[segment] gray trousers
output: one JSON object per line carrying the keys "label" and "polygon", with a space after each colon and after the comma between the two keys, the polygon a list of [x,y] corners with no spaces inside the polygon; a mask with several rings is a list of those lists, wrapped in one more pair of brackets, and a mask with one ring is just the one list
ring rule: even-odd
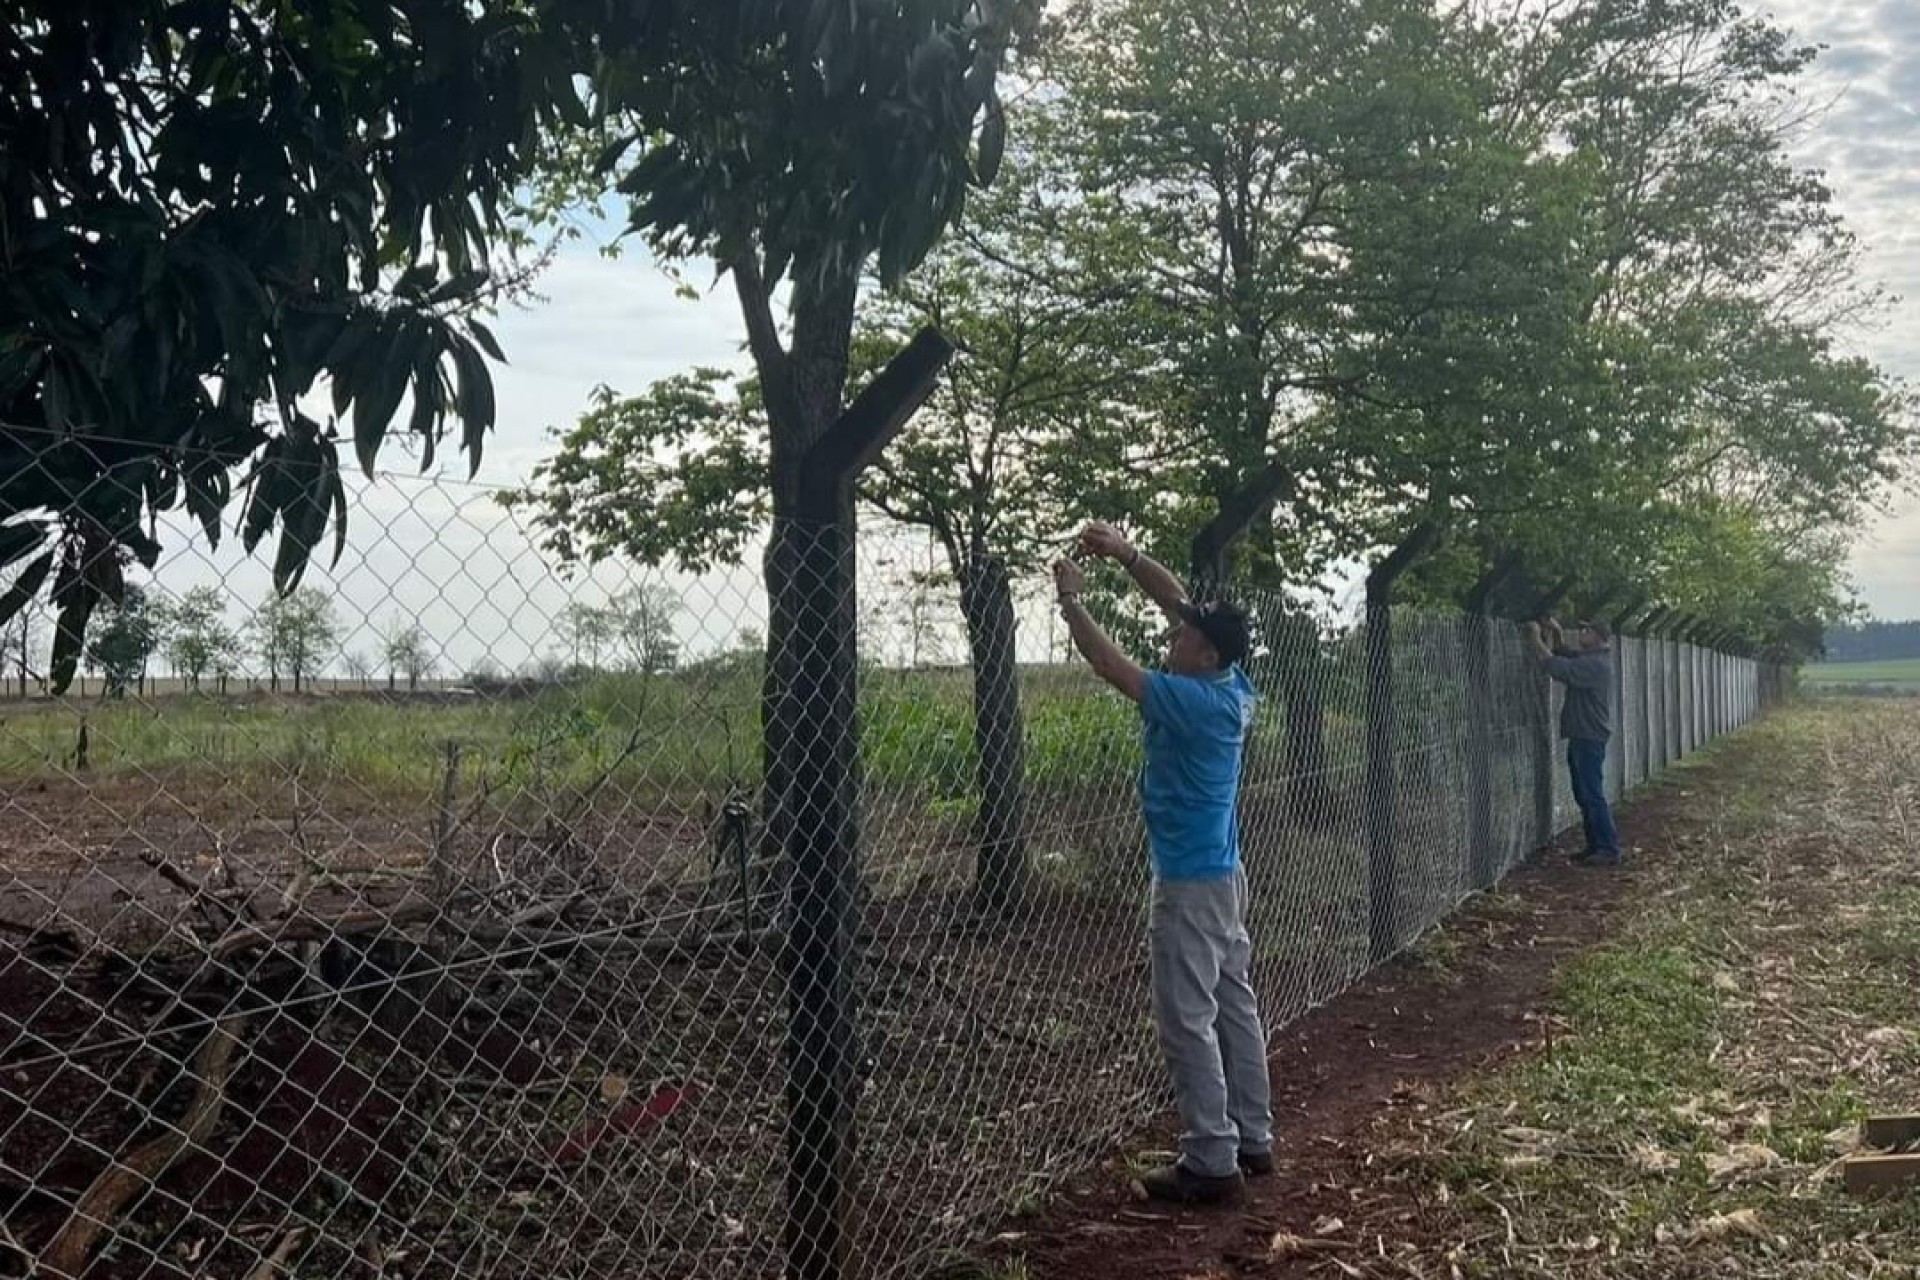
{"label": "gray trousers", "polygon": [[1160,1042],[1172,1079],[1182,1122],[1181,1161],[1192,1173],[1224,1177],[1236,1171],[1236,1150],[1267,1151],[1272,1143],[1272,1116],[1265,1034],[1249,978],[1251,947],[1246,927],[1247,887],[1242,870],[1231,877],[1208,881],[1155,881],[1150,922],[1153,1009]]}

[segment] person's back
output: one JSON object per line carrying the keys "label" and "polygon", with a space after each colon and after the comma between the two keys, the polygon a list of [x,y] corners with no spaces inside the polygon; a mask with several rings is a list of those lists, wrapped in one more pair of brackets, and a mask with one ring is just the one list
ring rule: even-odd
{"label": "person's back", "polygon": [[1529,624],[1528,636],[1543,671],[1566,688],[1560,718],[1560,734],[1566,742],[1571,787],[1582,817],[1586,844],[1576,860],[1595,865],[1612,865],[1620,860],[1619,842],[1605,788],[1605,763],[1612,725],[1613,668],[1610,648],[1611,632],[1603,622],[1590,621],[1579,624],[1573,645],[1562,645],[1558,624]]}
{"label": "person's back", "polygon": [[1583,651],[1558,653],[1545,664],[1549,675],[1563,684],[1565,692],[1560,717],[1560,736],[1571,741],[1608,741],[1611,735],[1612,713],[1612,675],[1610,650],[1605,647]]}
{"label": "person's back", "polygon": [[1245,740],[1252,720],[1255,692],[1237,664],[1225,671],[1194,675],[1147,673],[1141,704],[1146,760],[1139,788],[1157,877],[1172,880],[1208,880],[1230,876],[1239,864],[1237,801]]}

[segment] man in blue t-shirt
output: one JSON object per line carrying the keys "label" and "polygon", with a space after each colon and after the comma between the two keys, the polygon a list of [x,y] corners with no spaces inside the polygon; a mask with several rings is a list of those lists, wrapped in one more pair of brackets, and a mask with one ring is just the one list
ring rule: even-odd
{"label": "man in blue t-shirt", "polygon": [[1251,947],[1246,925],[1247,887],[1239,856],[1237,801],[1243,749],[1256,697],[1240,665],[1250,646],[1246,615],[1227,603],[1193,604],[1177,578],[1106,524],[1094,523],[1080,535],[1083,551],[1117,561],[1174,623],[1163,671],[1147,672],[1130,660],[1094,620],[1080,601],[1086,578],[1079,564],[1063,559],[1054,568],[1061,609],[1075,645],[1099,676],[1141,706],[1146,760],[1139,784],[1154,873],[1150,939],[1154,1017],[1183,1122],[1179,1159],[1140,1178],[1140,1188],[1154,1199],[1205,1204],[1234,1197],[1243,1186],[1243,1176],[1272,1172],[1272,1122],[1265,1033],[1249,977]]}

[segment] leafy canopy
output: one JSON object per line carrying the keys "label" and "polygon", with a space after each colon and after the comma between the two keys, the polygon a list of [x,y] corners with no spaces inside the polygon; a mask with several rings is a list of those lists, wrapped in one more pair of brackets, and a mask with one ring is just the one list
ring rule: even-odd
{"label": "leafy canopy", "polygon": [[215,541],[236,487],[249,495],[239,531],[249,550],[276,530],[275,588],[289,591],[330,529],[338,549],[346,518],[336,429],[302,413],[299,402],[325,380],[361,464],[369,467],[411,397],[403,427],[427,464],[454,419],[470,466],[477,466],[495,404],[485,358],[500,352],[473,310],[492,296],[489,269],[506,233],[514,189],[539,155],[542,132],[586,113],[572,86],[577,63],[563,28],[541,26],[530,6],[498,0],[22,0],[0,35],[0,224],[8,228],[6,288],[0,291],[0,569],[14,568],[14,587],[0,602],[0,621],[50,583],[60,616],[53,663],[56,687],[69,679],[89,615],[100,600],[120,598],[124,562],[157,563],[153,516],[185,508]]}

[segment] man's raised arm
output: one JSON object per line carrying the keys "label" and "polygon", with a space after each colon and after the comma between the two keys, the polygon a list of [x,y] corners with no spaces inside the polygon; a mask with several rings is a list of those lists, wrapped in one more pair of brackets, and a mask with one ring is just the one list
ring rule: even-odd
{"label": "man's raised arm", "polygon": [[1112,526],[1102,522],[1093,522],[1080,534],[1080,546],[1088,553],[1111,559],[1120,564],[1135,582],[1169,617],[1178,619],[1178,607],[1189,599],[1185,587],[1171,571],[1143,553]]}
{"label": "man's raised arm", "polygon": [[1054,565],[1054,576],[1062,614],[1074,644],[1097,675],[1136,703],[1145,697],[1146,675],[1103,630],[1087,610],[1082,600],[1085,583],[1084,570],[1072,561],[1063,559]]}

